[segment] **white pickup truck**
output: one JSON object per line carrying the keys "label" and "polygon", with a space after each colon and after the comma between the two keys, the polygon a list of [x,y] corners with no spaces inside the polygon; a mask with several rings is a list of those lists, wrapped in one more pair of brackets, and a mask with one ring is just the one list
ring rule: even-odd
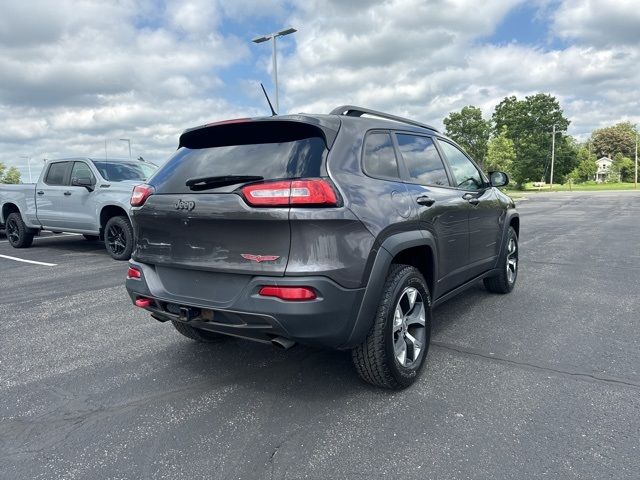
{"label": "white pickup truck", "polygon": [[103,239],[108,253],[116,260],[128,260],[133,249],[134,237],[128,212],[131,194],[134,186],[145,182],[158,167],[147,162],[110,159],[71,158],[48,161],[45,166],[36,184],[0,185],[0,226],[4,226],[9,243],[16,248],[26,248],[32,245],[34,236],[43,231],[82,233],[86,239],[92,241]]}

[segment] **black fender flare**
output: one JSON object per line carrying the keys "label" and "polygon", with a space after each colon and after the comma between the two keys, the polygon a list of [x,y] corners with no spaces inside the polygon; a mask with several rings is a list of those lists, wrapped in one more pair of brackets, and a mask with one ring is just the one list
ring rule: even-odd
{"label": "black fender flare", "polygon": [[[503,224],[502,225],[502,233],[501,237],[500,250],[498,255],[496,259],[496,263],[495,267],[497,268],[498,264],[504,253],[506,237],[507,237],[507,233],[513,219],[517,218],[519,223],[519,213],[514,209],[510,209],[506,211]],[[520,236],[519,228],[518,231],[518,240]]]}
{"label": "black fender flare", "polygon": [[363,297],[357,310],[352,330],[348,340],[339,348],[349,349],[359,345],[364,339],[371,328],[388,273],[394,257],[399,253],[407,249],[420,246],[430,246],[434,255],[433,270],[434,285],[437,278],[437,264],[435,260],[437,253],[436,243],[432,233],[425,230],[414,230],[394,234],[386,238],[380,246],[375,257],[368,279]]}

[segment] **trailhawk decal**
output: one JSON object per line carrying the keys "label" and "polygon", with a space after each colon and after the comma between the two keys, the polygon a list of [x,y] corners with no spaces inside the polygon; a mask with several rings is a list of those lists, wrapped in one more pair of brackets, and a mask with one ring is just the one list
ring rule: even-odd
{"label": "trailhawk decal", "polygon": [[247,260],[254,261],[258,263],[260,263],[266,261],[274,261],[280,258],[280,256],[270,255],[261,255],[245,254],[241,254],[242,257]]}

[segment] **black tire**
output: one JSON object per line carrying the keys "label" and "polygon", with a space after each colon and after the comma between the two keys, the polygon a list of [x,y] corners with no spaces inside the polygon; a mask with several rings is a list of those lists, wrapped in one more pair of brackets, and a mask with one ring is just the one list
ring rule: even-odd
{"label": "black tire", "polygon": [[14,248],[28,248],[33,244],[34,232],[26,226],[19,212],[10,213],[7,218],[5,226],[5,232],[9,242]]}
{"label": "black tire", "polygon": [[[513,289],[517,280],[518,268],[518,237],[514,227],[509,227],[505,241],[502,249],[502,253],[498,263],[500,271],[498,275],[484,279],[485,288],[490,292],[503,294],[510,293]],[[513,245],[514,250],[510,251],[511,245]]]}
{"label": "black tire", "polygon": [[[390,389],[404,389],[416,381],[423,367],[430,343],[431,315],[431,299],[426,282],[416,267],[400,264],[394,264],[388,273],[379,305],[372,327],[363,343],[352,350],[352,359],[361,378],[371,384]],[[420,295],[423,309],[424,325],[405,326],[405,322],[410,323],[406,315],[400,327],[394,322],[396,309],[401,307],[407,293],[415,289]],[[399,335],[406,335],[411,327],[412,338],[422,338],[422,347],[411,363],[404,366],[397,357],[395,346],[406,338],[399,339]],[[416,295],[414,304],[406,313],[412,312],[418,306],[418,299]],[[405,343],[405,358],[408,354],[410,343]],[[418,335],[421,327],[424,333]]]}
{"label": "black tire", "polygon": [[99,236],[95,235],[91,235],[83,234],[83,237],[88,241],[92,241],[90,242],[97,241],[99,238]]}
{"label": "black tire", "polygon": [[225,339],[225,335],[215,333],[196,328],[179,321],[172,321],[173,325],[177,331],[186,337],[199,342],[210,343],[216,343],[221,341]]}
{"label": "black tire", "polygon": [[127,217],[123,216],[114,216],[108,220],[105,226],[104,233],[105,247],[110,256],[116,260],[129,260],[134,246],[134,235],[132,226]]}

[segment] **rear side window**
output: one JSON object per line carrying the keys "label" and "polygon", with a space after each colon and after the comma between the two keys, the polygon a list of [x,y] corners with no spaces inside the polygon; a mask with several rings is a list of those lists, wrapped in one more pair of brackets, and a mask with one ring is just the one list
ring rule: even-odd
{"label": "rear side window", "polygon": [[[262,177],[266,180],[321,177],[326,175],[325,161],[327,150],[324,138],[318,130],[309,125],[292,125],[288,128],[274,129],[274,125],[265,125],[270,122],[257,122],[249,125],[214,127],[202,130],[197,138],[190,138],[186,146],[182,146],[158,171],[150,181],[158,193],[197,193],[186,187],[185,182],[190,179],[223,176],[245,175]],[[235,186],[220,191],[231,191],[239,185]],[[211,193],[211,189],[202,193]]]}
{"label": "rear side window", "polygon": [[55,186],[60,186],[65,185],[69,167],[72,162],[58,162],[56,163],[52,163],[50,166],[45,179],[45,184]]}
{"label": "rear side window", "polygon": [[364,157],[364,169],[367,174],[374,177],[399,178],[399,173],[397,161],[394,148],[390,134],[386,133],[372,133],[366,136],[363,155]]}
{"label": "rear side window", "polygon": [[428,137],[406,134],[397,134],[398,145],[408,172],[411,179],[420,184],[429,185],[449,186],[449,180],[444,165],[432,139]]}

